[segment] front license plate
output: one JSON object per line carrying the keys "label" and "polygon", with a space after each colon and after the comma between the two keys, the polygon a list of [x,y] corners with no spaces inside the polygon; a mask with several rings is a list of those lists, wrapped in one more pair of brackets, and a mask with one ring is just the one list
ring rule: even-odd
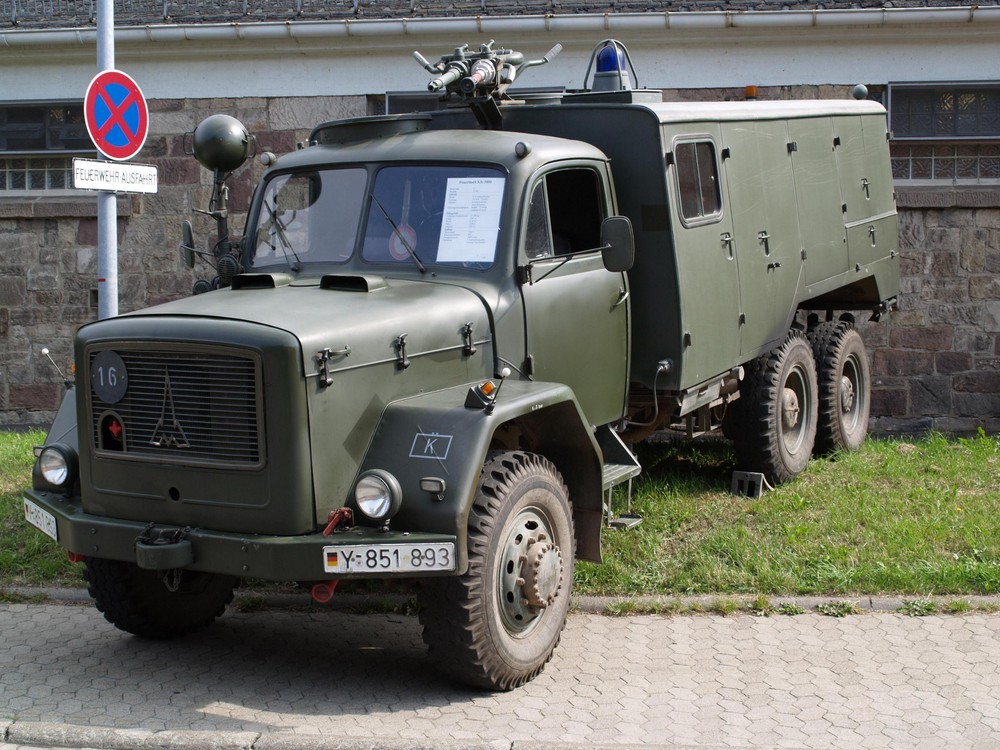
{"label": "front license plate", "polygon": [[327,546],[323,548],[324,568],[327,573],[377,573],[451,571],[456,569],[454,542],[440,543],[389,544]]}
{"label": "front license plate", "polygon": [[26,521],[40,530],[54,540],[58,541],[58,533],[56,519],[52,514],[44,510],[26,498],[24,500],[24,513]]}

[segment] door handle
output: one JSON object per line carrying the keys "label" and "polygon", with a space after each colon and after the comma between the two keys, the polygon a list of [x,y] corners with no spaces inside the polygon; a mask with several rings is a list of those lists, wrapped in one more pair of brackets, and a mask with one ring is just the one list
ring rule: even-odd
{"label": "door handle", "polygon": [[624,303],[630,296],[630,292],[623,288],[620,288],[618,300],[612,305],[612,310],[618,307]]}
{"label": "door handle", "polygon": [[721,235],[721,244],[727,247],[729,259],[733,259],[733,247],[734,237],[728,232],[723,232]]}
{"label": "door handle", "polygon": [[758,234],[758,238],[759,242],[763,244],[765,256],[769,256],[770,254],[769,244],[770,236],[766,230],[761,230]]}

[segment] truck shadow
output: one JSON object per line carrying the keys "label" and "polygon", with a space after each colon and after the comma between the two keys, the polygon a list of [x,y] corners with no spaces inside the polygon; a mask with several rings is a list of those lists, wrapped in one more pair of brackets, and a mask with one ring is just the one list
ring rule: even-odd
{"label": "truck shadow", "polygon": [[[135,689],[145,693],[147,702],[179,714],[181,727],[250,730],[288,728],[321,717],[371,716],[467,702],[488,693],[476,692],[448,680],[434,669],[421,638],[421,627],[416,616],[379,614],[363,615],[332,611],[264,611],[228,613],[212,626],[174,641],[152,641],[131,637],[109,628],[96,655],[99,663],[126,665],[114,682],[136,680]],[[104,701],[96,695],[95,708]]]}
{"label": "truck shadow", "polygon": [[730,486],[730,478],[736,464],[731,442],[721,437],[712,436],[692,439],[670,435],[663,439],[653,439],[633,446],[643,470],[638,482],[658,482],[669,481],[673,486],[682,485],[687,492],[712,492],[727,491]]}

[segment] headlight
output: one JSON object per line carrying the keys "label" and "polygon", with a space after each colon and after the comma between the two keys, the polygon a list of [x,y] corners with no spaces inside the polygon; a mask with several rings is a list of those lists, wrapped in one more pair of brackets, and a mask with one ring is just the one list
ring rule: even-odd
{"label": "headlight", "polygon": [[365,473],[359,479],[355,488],[355,501],[358,508],[365,516],[375,521],[384,521],[390,519],[398,512],[401,502],[401,491],[398,481],[390,473],[380,470],[374,470]]}
{"label": "headlight", "polygon": [[38,459],[38,470],[43,479],[54,487],[65,488],[72,484],[75,479],[77,464],[76,455],[73,450],[64,445],[56,443],[43,447]]}

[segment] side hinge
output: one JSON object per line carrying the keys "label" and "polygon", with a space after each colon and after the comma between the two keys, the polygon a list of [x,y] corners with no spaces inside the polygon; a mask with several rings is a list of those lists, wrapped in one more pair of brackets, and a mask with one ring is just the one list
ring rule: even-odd
{"label": "side hinge", "polygon": [[531,377],[534,373],[534,362],[533,355],[529,354],[526,357],[524,364],[524,373],[527,377]]}
{"label": "side hinge", "polygon": [[797,152],[797,143],[793,141],[794,142],[791,142],[787,143],[787,150],[789,154],[794,153],[792,152]]}
{"label": "side hinge", "polygon": [[731,149],[728,147],[726,147],[721,150],[721,158],[724,160],[728,160],[731,156]]}
{"label": "side hinge", "polygon": [[523,266],[518,266],[516,270],[517,278],[518,282],[521,286],[532,283],[532,269],[531,265],[525,265]]}
{"label": "side hinge", "polygon": [[669,151],[664,154],[664,161],[665,167],[669,167],[675,165],[675,158],[673,152]]}

